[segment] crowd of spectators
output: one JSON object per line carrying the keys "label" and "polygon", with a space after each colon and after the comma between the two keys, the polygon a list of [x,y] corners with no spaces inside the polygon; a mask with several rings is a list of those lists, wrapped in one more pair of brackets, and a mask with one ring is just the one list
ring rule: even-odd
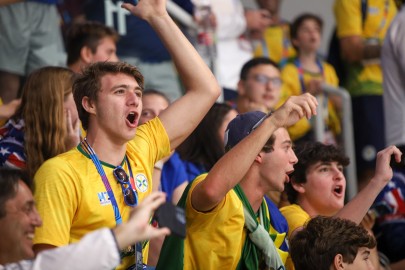
{"label": "crowd of spectators", "polygon": [[[323,19],[321,14],[301,13],[290,22],[280,16],[281,0],[142,0],[138,1],[98,0],[0,0],[0,239],[0,269],[298,269],[405,269],[404,241],[405,229],[405,164],[402,154],[405,150],[405,80],[405,54],[404,47],[405,0],[335,0],[332,7],[337,27],[331,41],[329,63],[319,52],[323,37]],[[215,31],[209,43],[216,48],[209,66],[200,51],[203,23],[196,13],[203,6],[209,6],[211,23]],[[174,217],[187,228],[185,238],[161,224],[153,213],[165,202],[177,206]],[[358,192],[354,198],[347,199],[345,167],[350,163],[355,165]],[[355,160],[348,160],[343,144],[345,128],[353,128]],[[342,96],[327,92],[326,85],[350,95],[351,112],[343,111]],[[315,117],[324,123],[322,141],[317,141]],[[353,115],[350,127],[342,125],[343,114]],[[182,15],[166,8],[167,1],[177,5]],[[187,24],[182,16],[189,16],[192,23]]]}

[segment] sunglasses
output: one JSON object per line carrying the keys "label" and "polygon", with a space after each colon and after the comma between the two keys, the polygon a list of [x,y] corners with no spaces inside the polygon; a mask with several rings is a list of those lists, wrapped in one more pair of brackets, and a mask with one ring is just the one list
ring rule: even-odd
{"label": "sunglasses", "polygon": [[252,76],[252,78],[258,83],[262,84],[263,85],[267,85],[270,81],[273,86],[273,87],[277,88],[281,87],[282,83],[282,82],[281,78],[277,77],[269,77],[265,75],[261,74],[257,74]]}
{"label": "sunglasses", "polygon": [[136,206],[138,202],[138,198],[137,194],[132,187],[128,176],[124,169],[120,166],[117,166],[113,171],[114,176],[119,183],[120,183],[124,197],[124,199],[125,203],[129,206]]}

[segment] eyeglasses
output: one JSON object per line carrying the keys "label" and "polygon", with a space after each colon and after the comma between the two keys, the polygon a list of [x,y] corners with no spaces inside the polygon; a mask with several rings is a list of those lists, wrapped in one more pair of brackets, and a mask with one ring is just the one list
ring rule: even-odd
{"label": "eyeglasses", "polygon": [[261,74],[256,74],[251,77],[255,80],[255,81],[263,85],[267,85],[270,81],[272,85],[277,88],[281,87],[282,83],[282,82],[281,78],[277,77],[269,77],[265,75]]}
{"label": "eyeglasses", "polygon": [[138,198],[137,194],[132,187],[128,176],[124,169],[120,166],[117,166],[113,171],[114,176],[119,183],[120,183],[124,197],[124,199],[125,203],[129,206],[136,206],[138,202]]}

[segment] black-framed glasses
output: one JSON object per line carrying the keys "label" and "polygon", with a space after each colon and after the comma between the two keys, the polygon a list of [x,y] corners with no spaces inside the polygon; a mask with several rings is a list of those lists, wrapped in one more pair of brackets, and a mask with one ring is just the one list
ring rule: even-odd
{"label": "black-framed glasses", "polygon": [[277,77],[270,77],[263,74],[256,74],[251,77],[257,82],[261,84],[266,85],[267,85],[270,81],[272,85],[277,88],[281,87],[282,83],[282,82],[281,78]]}
{"label": "black-framed glasses", "polygon": [[132,206],[136,206],[138,202],[138,198],[137,194],[132,187],[128,176],[124,169],[120,166],[117,166],[113,171],[114,176],[119,183],[120,183],[124,197],[124,200],[127,205]]}

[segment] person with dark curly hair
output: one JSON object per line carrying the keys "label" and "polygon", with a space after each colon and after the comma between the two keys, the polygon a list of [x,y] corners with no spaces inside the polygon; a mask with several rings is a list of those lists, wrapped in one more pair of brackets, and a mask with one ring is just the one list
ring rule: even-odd
{"label": "person with dark curly hair", "polygon": [[[283,207],[280,210],[287,220],[289,227],[289,231],[288,236],[290,240],[294,238],[296,233],[301,230],[307,221],[319,215],[332,217],[333,216],[351,220],[358,224],[364,220],[364,225],[371,230],[373,221],[370,216],[365,217],[378,194],[393,176],[393,172],[390,166],[390,157],[395,154],[396,161],[400,160],[401,152],[397,147],[393,146],[388,147],[378,153],[376,168],[376,173],[367,186],[362,190],[345,206],[344,204],[346,184],[346,179],[343,173],[343,168],[349,164],[349,160],[339,149],[332,145],[326,145],[319,142],[307,142],[296,149],[296,154],[299,161],[294,166],[294,171],[291,176],[290,181],[286,186],[286,191],[291,205]],[[378,266],[378,256],[374,253],[372,257],[374,265]],[[291,260],[287,259],[287,269],[294,269]]]}
{"label": "person with dark curly hair", "polygon": [[318,269],[319,270],[334,270],[343,269],[347,270],[354,269],[358,270],[369,269],[374,269],[370,260],[370,249],[376,247],[376,241],[364,228],[351,221],[343,219],[319,216],[310,220],[302,230],[297,233],[290,243],[290,251],[296,270]]}

